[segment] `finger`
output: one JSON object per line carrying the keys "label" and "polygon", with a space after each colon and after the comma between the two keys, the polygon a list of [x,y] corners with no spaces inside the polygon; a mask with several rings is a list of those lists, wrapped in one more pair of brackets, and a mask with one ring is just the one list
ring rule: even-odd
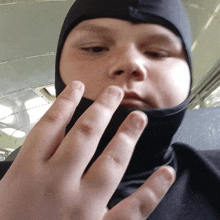
{"label": "finger", "polygon": [[73,81],[68,85],[58,97],[54,103],[41,119],[34,127],[29,134],[25,142],[22,147],[21,151],[29,151],[28,157],[31,157],[31,153],[35,159],[46,160],[52,155],[59,145],[62,140],[64,136],[66,127],[70,120],[77,106],[80,101],[84,91],[84,86],[81,82],[77,81]]}
{"label": "finger", "polygon": [[113,86],[109,86],[99,97],[86,111],[78,120],[73,127],[66,136],[59,148],[51,159],[51,163],[55,163],[61,170],[65,167],[65,170],[69,169],[68,176],[72,175],[75,180],[77,176],[81,178],[82,175],[86,167],[94,154],[101,137],[111,118],[113,114],[119,105],[123,97],[123,91],[119,87]]}
{"label": "finger", "polygon": [[135,146],[138,140],[146,125],[147,121],[147,117],[143,112],[139,111],[133,111],[125,120],[120,127],[114,138],[111,141],[101,155],[93,164],[87,172],[83,178],[86,183],[86,188],[95,195],[92,196],[99,205],[101,204],[106,206],[109,200],[116,189],[122,178],[130,160]]}
{"label": "finger", "polygon": [[134,220],[140,220],[147,219],[150,215],[155,209],[167,192],[175,180],[175,172],[173,168],[169,166],[163,166],[150,176],[141,187],[136,190],[132,195],[123,200],[110,210],[106,215],[105,220],[114,220],[119,219]]}

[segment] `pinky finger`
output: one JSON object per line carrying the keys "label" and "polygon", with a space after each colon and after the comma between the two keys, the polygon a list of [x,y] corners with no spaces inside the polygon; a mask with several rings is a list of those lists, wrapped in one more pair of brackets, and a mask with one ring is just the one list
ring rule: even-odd
{"label": "pinky finger", "polygon": [[160,202],[163,198],[175,180],[175,172],[173,168],[169,166],[163,166],[151,175],[140,188],[139,188],[131,195],[119,203],[108,212],[106,214],[103,220],[114,220],[118,219],[123,220],[146,220],[155,209]]}

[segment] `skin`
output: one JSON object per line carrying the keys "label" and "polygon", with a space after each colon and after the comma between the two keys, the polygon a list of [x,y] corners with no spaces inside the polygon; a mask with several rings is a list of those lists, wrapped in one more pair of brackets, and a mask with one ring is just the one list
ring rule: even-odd
{"label": "skin", "polygon": [[[159,25],[153,24],[133,24],[127,21],[110,18],[97,18],[99,19],[86,20],[78,24],[70,33],[63,47],[60,64],[60,72],[62,80],[66,85],[72,81],[77,80],[83,82],[85,86],[85,90],[84,97],[94,100],[109,86],[116,85],[123,89],[126,92],[135,92],[142,100],[129,99],[123,100],[122,105],[125,105],[140,108],[166,108],[176,106],[185,100],[189,94],[190,84],[190,72],[185,53],[179,38],[171,31]],[[108,30],[101,30],[104,28]]]}
{"label": "skin", "polygon": [[[165,108],[181,103],[188,95],[189,70],[185,60],[183,51],[178,55],[156,60],[140,51],[147,51],[138,49],[138,36],[142,36],[138,24],[137,26],[119,20],[119,25],[122,29],[118,30],[119,35],[114,35],[115,39],[109,49],[98,55],[89,55],[81,49],[86,44],[76,47],[75,43],[68,49],[72,34],[77,35],[74,29],[69,36],[65,44],[61,59],[60,69],[63,80],[68,85],[59,96],[51,107],[31,131],[27,137],[17,157],[0,183],[0,211],[2,219],[35,220],[43,219],[64,220],[73,220],[77,219],[84,220],[138,220],[147,219],[162,199],[175,180],[175,171],[170,166],[164,166],[159,169],[146,180],[144,184],[131,195],[119,203],[110,210],[106,208],[107,204],[117,187],[127,167],[136,143],[147,124],[147,116],[141,111],[133,111],[124,121],[114,137],[99,157],[83,176],[84,171],[96,150],[98,143],[114,112],[123,101],[126,91],[133,91],[139,94],[144,100],[124,100],[124,105],[128,106]],[[64,138],[65,130],[82,96],[95,100],[88,110],[83,114]],[[147,24],[141,26],[154,30],[159,29],[154,26]],[[103,23],[115,28],[115,22]],[[129,37],[123,38],[120,31],[124,31]],[[171,95],[167,88],[176,93]],[[120,26],[123,22],[124,26]]]}

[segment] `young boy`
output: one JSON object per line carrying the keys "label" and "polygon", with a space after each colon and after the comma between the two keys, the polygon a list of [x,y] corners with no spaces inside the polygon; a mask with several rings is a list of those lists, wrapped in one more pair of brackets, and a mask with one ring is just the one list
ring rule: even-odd
{"label": "young boy", "polygon": [[64,22],[57,48],[55,84],[58,98],[54,104],[30,132],[15,161],[0,183],[1,196],[0,201],[2,219],[102,219],[106,220],[121,219],[131,220],[142,219],[219,219],[219,208],[220,188],[219,165],[212,155],[209,155],[210,161],[203,152],[196,152],[187,145],[177,143],[170,146],[171,140],[181,123],[188,104],[192,82],[192,73],[190,52],[191,42],[190,27],[182,5],[178,0],[132,0],[128,1],[122,0],[107,2],[99,0],[77,0],[71,8]]}

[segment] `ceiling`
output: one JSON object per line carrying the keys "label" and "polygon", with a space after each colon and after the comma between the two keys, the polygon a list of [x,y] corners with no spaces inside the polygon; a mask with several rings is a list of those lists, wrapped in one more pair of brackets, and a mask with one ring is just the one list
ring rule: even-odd
{"label": "ceiling", "polygon": [[[27,114],[27,106],[25,106],[25,101],[39,98],[39,94],[32,88],[48,85],[54,83],[54,69],[56,48],[62,23],[70,7],[74,1],[51,0],[28,0],[24,1],[20,0],[0,0],[0,91],[0,105],[10,107],[11,110],[5,110],[5,114],[0,116],[0,129],[11,128],[15,130],[8,136],[4,133],[0,138],[0,147],[6,145],[3,143],[14,142],[9,145],[17,147],[24,139],[9,139],[17,132],[24,132],[25,136],[36,121],[36,119],[31,121],[31,116]],[[220,57],[220,0],[182,0],[191,23],[194,43],[192,48],[193,56],[194,75],[193,79],[194,87],[198,85],[206,76],[209,71],[218,61]],[[42,100],[37,106],[32,103],[28,109],[34,111],[39,107],[46,110],[52,104],[47,101]],[[6,120],[12,120],[11,124]]]}
{"label": "ceiling", "polygon": [[[0,95],[2,95],[29,87],[33,87],[45,84],[49,84],[54,82],[54,62],[57,42],[62,23],[68,10],[74,1],[50,1],[38,0],[34,1],[4,0],[0,0],[0,63],[1,84],[0,85]],[[213,65],[219,57],[220,45],[220,10],[216,7],[220,4],[220,0],[182,0],[190,19],[192,27],[194,46],[193,53],[194,75],[194,85],[198,84],[199,82]],[[213,18],[208,27],[205,27],[212,16]]]}

